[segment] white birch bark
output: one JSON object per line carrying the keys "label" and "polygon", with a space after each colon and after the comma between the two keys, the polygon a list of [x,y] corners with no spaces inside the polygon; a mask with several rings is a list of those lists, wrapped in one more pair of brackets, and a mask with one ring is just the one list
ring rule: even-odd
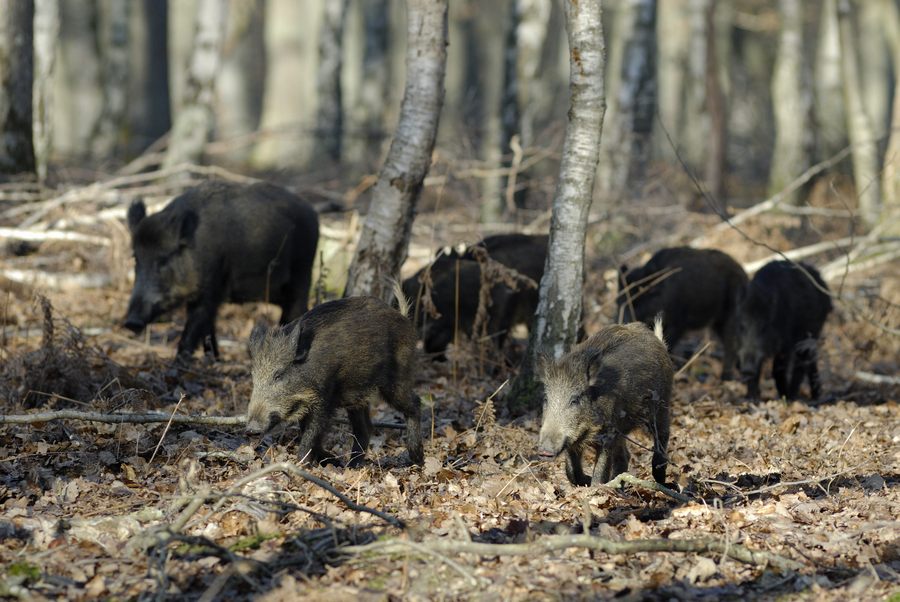
{"label": "white birch bark", "polygon": [[[804,56],[803,25],[803,8],[801,0],[780,0],[781,27],[778,52],[771,84],[772,103],[775,117],[775,142],[769,178],[769,193],[774,194],[780,192],[811,165],[813,145],[812,94]],[[801,191],[796,191],[787,197],[789,204],[797,204]]]}
{"label": "white birch bark", "polygon": [[553,203],[547,262],[540,285],[539,302],[528,355],[533,360],[541,353],[558,359],[576,340],[581,316],[585,235],[588,215],[591,206],[605,105],[604,80],[604,44],[599,0],[568,0],[565,4],[570,63],[570,106],[559,176]]}
{"label": "white birch bark", "polygon": [[53,103],[53,78],[59,27],[59,8],[56,0],[34,0],[34,76],[32,97],[33,107],[33,142],[35,158],[35,169],[39,182],[46,179],[51,150],[51,142]]}
{"label": "white birch bark", "polygon": [[838,22],[840,39],[843,82],[843,91],[847,120],[847,130],[853,147],[852,158],[854,179],[858,200],[860,214],[865,224],[871,227],[878,222],[881,200],[877,143],[874,137],[872,126],[860,93],[857,46],[854,37],[853,25],[851,21],[851,8],[849,0],[838,0]]}
{"label": "white birch bark", "polygon": [[[882,188],[883,201],[882,224],[890,220],[894,220],[892,224],[888,224],[886,228],[886,234],[895,235],[900,234],[900,77],[895,77],[893,103],[891,117],[891,124],[887,147],[883,163]],[[900,10],[894,0],[884,0],[880,3],[884,9],[883,20],[886,38],[890,47],[894,73],[900,73]]]}
{"label": "white birch bark", "polygon": [[618,35],[622,36],[619,60],[609,62],[607,69],[619,68],[618,88],[609,87],[609,99],[604,121],[597,175],[598,190],[613,197],[618,197],[626,193],[633,178],[639,179],[648,158],[650,137],[652,133],[656,109],[656,0],[627,0],[620,7],[620,13],[617,19]]}
{"label": "white birch bark", "polygon": [[885,135],[890,120],[891,68],[891,56],[885,35],[884,22],[888,8],[879,0],[856,0],[850,8],[857,14],[858,61],[861,96],[871,123],[874,135],[879,137]]}
{"label": "white birch bark", "polygon": [[228,0],[199,0],[195,20],[195,35],[184,86],[182,104],[175,118],[167,151],[163,164],[164,168],[187,162],[195,163],[200,160],[205,144],[209,140],[214,128],[214,116],[213,107],[216,77],[220,64],[222,42],[224,37],[228,8]]}
{"label": "white birch bark", "polygon": [[32,128],[33,113],[32,98],[33,68],[33,33],[34,6],[32,0],[0,0],[0,174],[11,174],[34,171],[35,163]]}
{"label": "white birch bark", "polygon": [[350,266],[345,296],[372,295],[388,300],[391,295],[390,278],[396,278],[407,254],[409,238],[419,195],[430,164],[443,100],[447,37],[447,0],[408,0],[407,57],[407,71],[404,97],[396,133],[389,152],[372,193],[372,198],[354,258]]}
{"label": "white birch bark", "polygon": [[[710,116],[705,107],[706,101],[707,47],[708,40],[706,15],[712,0],[689,0],[689,24],[690,32],[684,86],[684,103],[678,140],[683,149],[684,160],[695,172],[700,173],[707,164],[707,144],[710,134]],[[668,123],[666,127],[672,131]]]}

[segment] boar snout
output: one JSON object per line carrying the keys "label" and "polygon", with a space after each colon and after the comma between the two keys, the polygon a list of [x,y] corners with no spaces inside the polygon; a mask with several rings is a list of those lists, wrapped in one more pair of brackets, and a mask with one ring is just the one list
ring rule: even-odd
{"label": "boar snout", "polygon": [[566,441],[565,437],[556,437],[550,436],[544,433],[541,433],[538,444],[538,454],[543,457],[553,458],[560,454],[565,447]]}
{"label": "boar snout", "polygon": [[132,314],[128,314],[123,323],[124,327],[136,334],[138,334],[142,332],[146,326],[146,322],[138,316]]}

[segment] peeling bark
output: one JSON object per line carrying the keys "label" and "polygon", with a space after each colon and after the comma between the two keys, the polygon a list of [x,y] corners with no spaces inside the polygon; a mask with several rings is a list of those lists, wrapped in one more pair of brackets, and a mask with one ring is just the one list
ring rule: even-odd
{"label": "peeling bark", "polygon": [[376,185],[354,258],[349,270],[345,296],[372,295],[389,301],[391,288],[388,278],[397,278],[400,267],[405,259],[416,206],[425,176],[429,170],[443,99],[447,38],[447,0],[408,0],[407,77],[400,117],[395,136]]}

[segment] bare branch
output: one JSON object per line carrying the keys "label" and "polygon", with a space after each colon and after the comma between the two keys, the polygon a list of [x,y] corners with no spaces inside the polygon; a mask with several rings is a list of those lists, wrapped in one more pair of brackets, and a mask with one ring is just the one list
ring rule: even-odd
{"label": "bare branch", "polygon": [[[417,545],[437,553],[473,554],[486,557],[503,556],[532,556],[570,548],[584,548],[609,554],[632,554],[650,552],[674,552],[724,555],[741,562],[761,566],[771,566],[781,570],[800,570],[804,565],[791,559],[769,552],[752,550],[742,545],[707,539],[684,540],[662,539],[619,541],[583,534],[546,536],[529,543],[509,544],[495,544],[465,541],[440,540],[424,542]],[[373,554],[384,555],[408,553],[410,548],[406,542],[394,539],[390,539],[359,546],[345,546],[340,550],[352,554]]]}

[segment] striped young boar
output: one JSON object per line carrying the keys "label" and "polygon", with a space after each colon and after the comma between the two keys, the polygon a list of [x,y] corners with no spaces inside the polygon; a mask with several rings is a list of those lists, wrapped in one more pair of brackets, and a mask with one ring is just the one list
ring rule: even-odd
{"label": "striped young boar", "polygon": [[303,430],[300,442],[300,456],[319,462],[326,456],[321,442],[329,429],[332,416],[341,408],[346,410],[354,437],[350,465],[357,465],[363,458],[368,447],[372,425],[369,404],[379,398],[406,417],[406,440],[410,461],[421,465],[424,461],[420,421],[420,400],[413,390],[416,354],[416,335],[412,324],[407,318],[408,305],[402,302],[400,312],[374,297],[352,297],[323,303],[310,310],[297,322],[273,329],[257,326],[251,335],[249,346],[252,362],[253,387],[248,412],[247,434],[262,434],[283,423],[299,422]]}
{"label": "striped young boar", "polygon": [[[665,483],[670,422],[670,404],[674,371],[662,335],[661,321],[657,321],[654,332],[642,323],[607,326],[575,347],[557,361],[541,360],[537,371],[546,391],[539,440],[539,454],[552,458],[566,451],[566,476],[574,485],[600,485],[627,471],[630,457],[625,445],[625,435],[641,426],[653,437],[652,475],[657,482]],[[586,476],[582,467],[583,454],[590,447],[596,451],[597,457],[591,477]]]}

